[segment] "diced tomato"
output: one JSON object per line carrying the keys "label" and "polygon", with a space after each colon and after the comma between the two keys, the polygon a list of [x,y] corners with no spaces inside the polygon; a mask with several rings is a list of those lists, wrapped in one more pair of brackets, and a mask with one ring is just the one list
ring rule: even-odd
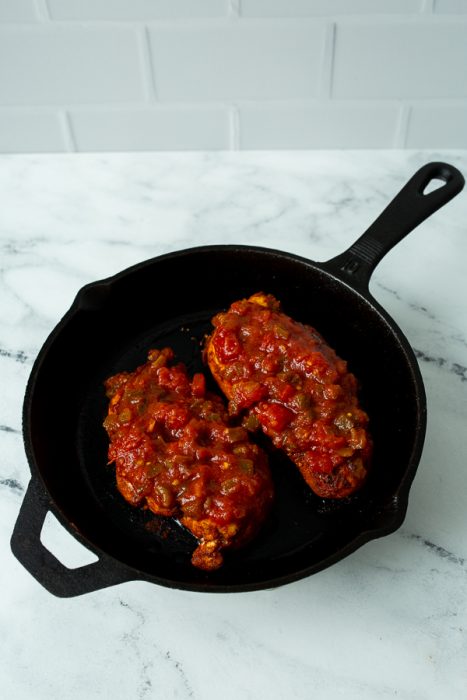
{"label": "diced tomato", "polygon": [[166,421],[167,427],[172,431],[178,431],[186,425],[190,418],[190,413],[187,407],[175,405],[173,406],[168,405],[171,406],[167,412]]}
{"label": "diced tomato", "polygon": [[330,454],[324,451],[319,449],[309,451],[306,455],[307,461],[311,468],[313,472],[324,473],[330,473],[334,470],[334,465]]}
{"label": "diced tomato", "polygon": [[275,353],[276,349],[277,340],[273,332],[274,331],[265,331],[262,336],[259,346],[259,348],[262,352],[269,353]]}
{"label": "diced tomato", "polygon": [[277,355],[269,354],[262,358],[260,365],[262,371],[267,374],[275,374],[280,370],[282,363],[281,358]]}
{"label": "diced tomato", "polygon": [[194,397],[200,398],[204,398],[206,391],[206,383],[204,375],[200,373],[196,373],[193,377],[192,384],[192,391]]}
{"label": "diced tomato", "polygon": [[160,386],[164,387],[168,386],[170,382],[171,374],[170,370],[165,365],[157,370],[157,376],[158,382]]}
{"label": "diced tomato", "polygon": [[286,427],[294,418],[294,413],[282,405],[277,403],[265,402],[261,404],[257,413],[260,423],[266,430],[269,429],[276,432],[282,432]]}
{"label": "diced tomato", "polygon": [[235,332],[230,329],[220,328],[216,336],[216,343],[215,341],[216,351],[222,363],[227,363],[233,361],[238,357],[241,351],[241,347]]}
{"label": "diced tomato", "polygon": [[278,387],[278,397],[281,401],[285,403],[289,401],[296,393],[296,389],[292,385],[288,384],[283,384]]}
{"label": "diced tomato", "polygon": [[266,397],[268,393],[268,389],[263,385],[258,382],[247,380],[249,381],[238,382],[233,388],[233,402],[235,405],[237,411],[242,410],[261,400]]}

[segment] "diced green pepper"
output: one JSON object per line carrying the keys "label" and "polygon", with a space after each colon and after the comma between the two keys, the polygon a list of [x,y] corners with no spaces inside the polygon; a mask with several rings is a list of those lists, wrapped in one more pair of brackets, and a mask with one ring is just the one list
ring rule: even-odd
{"label": "diced green pepper", "polygon": [[132,414],[130,409],[129,408],[125,408],[120,412],[118,417],[120,422],[125,423],[130,421],[132,417]]}
{"label": "diced green pepper", "polygon": [[239,459],[238,464],[240,468],[244,473],[248,475],[252,475],[254,472],[254,465],[253,460],[249,459],[241,458],[243,459]]}
{"label": "diced green pepper", "polygon": [[251,413],[243,422],[244,427],[248,430],[253,432],[254,431],[258,429],[260,424],[258,417],[253,413]]}
{"label": "diced green pepper", "polygon": [[229,442],[233,443],[245,440],[247,436],[244,428],[240,427],[233,427],[227,429],[227,434]]}

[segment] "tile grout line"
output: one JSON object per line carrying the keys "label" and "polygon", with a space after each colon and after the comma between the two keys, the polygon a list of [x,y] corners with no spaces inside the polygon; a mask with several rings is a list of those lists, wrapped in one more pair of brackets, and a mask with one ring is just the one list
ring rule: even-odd
{"label": "tile grout line", "polygon": [[66,152],[78,152],[77,144],[74,133],[70,115],[67,109],[61,109],[58,114],[62,133],[64,139]]}
{"label": "tile grout line", "polygon": [[412,109],[410,105],[404,102],[401,102],[399,110],[398,120],[395,131],[393,142],[393,149],[405,149],[407,140],[409,123]]}
{"label": "tile grout line", "polygon": [[153,66],[149,30],[147,26],[143,24],[142,28],[142,32],[138,32],[140,49],[141,64],[144,83],[144,90],[147,102],[157,102],[158,100],[157,87],[155,73]]}
{"label": "tile grout line", "polygon": [[50,11],[47,0],[34,0],[34,4],[38,18],[43,22],[48,24],[51,20],[51,16]]}
{"label": "tile grout line", "polygon": [[231,104],[229,111],[229,150],[234,151],[240,150],[240,114],[238,106],[235,104]]}
{"label": "tile grout line", "polygon": [[228,0],[227,14],[227,18],[238,19],[241,13],[241,11],[240,4],[241,0]]}
{"label": "tile grout line", "polygon": [[332,97],[332,90],[334,66],[335,43],[336,31],[336,22],[326,23],[324,46],[323,51],[321,80],[319,90],[319,97],[324,100],[331,99]]}
{"label": "tile grout line", "polygon": [[434,14],[434,10],[435,0],[424,0],[421,9],[421,14],[426,14],[430,15]]}

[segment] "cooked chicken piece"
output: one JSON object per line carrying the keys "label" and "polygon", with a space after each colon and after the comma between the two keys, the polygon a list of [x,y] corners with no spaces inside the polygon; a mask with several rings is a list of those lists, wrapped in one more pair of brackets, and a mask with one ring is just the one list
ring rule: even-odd
{"label": "cooked chicken piece", "polygon": [[247,432],[242,426],[229,426],[229,418],[221,398],[206,391],[204,374],[195,374],[191,381],[183,364],[172,365],[173,353],[170,348],[149,351],[148,361],[133,372],[123,372],[108,379],[105,383],[110,404],[104,426],[110,438],[109,463],[115,462],[117,487],[125,499],[132,505],[147,507],[158,515],[175,517],[198,538],[199,543],[192,556],[192,563],[201,569],[212,570],[222,566],[223,550],[242,546],[255,535],[266,516],[273,497],[273,488],[266,457],[263,451],[249,441]]}
{"label": "cooked chicken piece", "polygon": [[368,429],[368,416],[358,405],[356,378],[347,369],[346,362],[339,358],[315,329],[297,322],[281,312],[279,302],[271,295],[258,293],[245,300],[234,302],[227,312],[216,315],[213,320],[214,330],[206,342],[205,355],[213,376],[228,399],[230,415],[242,415],[244,426],[251,431],[261,428],[277,448],[282,449],[298,467],[307,483],[318,496],[329,498],[343,498],[350,495],[363,484],[367,476],[372,447]]}

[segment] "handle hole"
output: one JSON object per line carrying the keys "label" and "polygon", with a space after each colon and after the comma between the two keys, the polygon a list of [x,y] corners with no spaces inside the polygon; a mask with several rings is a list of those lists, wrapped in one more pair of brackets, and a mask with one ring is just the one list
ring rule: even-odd
{"label": "handle hole", "polygon": [[427,195],[436,190],[446,185],[447,181],[440,177],[436,177],[429,180],[423,191],[423,195]]}
{"label": "handle hole", "polygon": [[49,511],[46,515],[40,536],[41,543],[65,566],[70,569],[78,568],[98,561],[98,557],[80,543],[69,533],[65,529],[59,522],[55,516]]}

